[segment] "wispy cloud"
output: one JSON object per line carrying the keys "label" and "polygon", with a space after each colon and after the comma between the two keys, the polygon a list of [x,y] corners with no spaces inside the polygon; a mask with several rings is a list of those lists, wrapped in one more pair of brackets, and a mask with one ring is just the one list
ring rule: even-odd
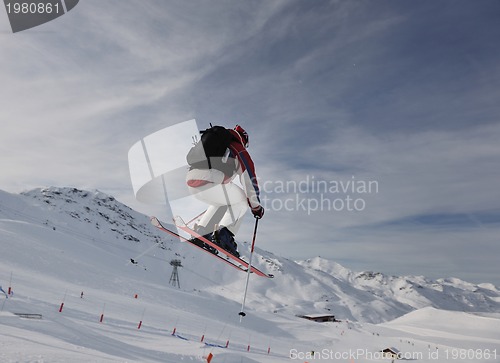
{"label": "wispy cloud", "polygon": [[[12,191],[50,184],[104,189],[146,212],[148,207],[134,204],[127,166],[127,150],[140,138],[169,125],[196,117],[201,125],[242,123],[250,133],[251,151],[262,181],[302,181],[311,176],[321,181],[377,180],[379,192],[357,195],[367,203],[363,211],[304,211],[300,205],[289,211],[270,207],[261,228],[261,246],[296,258],[321,255],[375,268],[452,274],[473,256],[482,270],[463,272],[478,279],[499,275],[493,263],[496,223],[485,223],[498,215],[499,146],[498,107],[500,77],[496,2],[480,3],[413,2],[281,1],[143,2],[120,0],[86,0],[65,17],[13,36],[7,23],[2,23],[0,69],[0,164],[0,187]],[[318,193],[267,193],[277,201],[295,197],[318,198]],[[469,240],[483,250],[474,256]],[[243,228],[240,238],[248,238],[251,228]],[[346,193],[326,195],[332,200]],[[467,217],[479,224],[463,222]],[[437,261],[448,257],[446,265]]]}

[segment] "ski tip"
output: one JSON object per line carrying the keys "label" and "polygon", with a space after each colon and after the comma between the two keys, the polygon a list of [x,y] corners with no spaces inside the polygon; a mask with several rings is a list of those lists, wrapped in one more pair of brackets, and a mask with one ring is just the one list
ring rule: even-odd
{"label": "ski tip", "polygon": [[184,221],[181,216],[177,215],[173,217],[174,224],[178,226],[182,226],[185,227],[187,226],[185,222]]}
{"label": "ski tip", "polygon": [[157,218],[153,216],[151,217],[150,218],[151,224],[156,227],[162,226],[161,225],[161,224]]}
{"label": "ski tip", "polygon": [[242,311],[238,314],[238,315],[242,317],[245,317],[246,315],[246,313]]}

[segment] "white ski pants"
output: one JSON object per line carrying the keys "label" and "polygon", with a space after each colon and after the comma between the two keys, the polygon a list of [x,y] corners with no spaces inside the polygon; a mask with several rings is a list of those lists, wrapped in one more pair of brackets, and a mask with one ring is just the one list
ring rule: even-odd
{"label": "white ski pants", "polygon": [[188,182],[194,180],[207,182],[207,184],[197,187],[188,186],[190,192],[199,200],[209,204],[208,208],[198,223],[198,225],[210,229],[214,227],[207,225],[221,207],[227,207],[226,211],[218,223],[220,227],[227,227],[234,235],[238,232],[242,218],[248,209],[247,198],[243,189],[237,185],[231,182],[224,184],[224,175],[221,171],[214,169],[203,170],[193,169],[188,172],[186,179]]}

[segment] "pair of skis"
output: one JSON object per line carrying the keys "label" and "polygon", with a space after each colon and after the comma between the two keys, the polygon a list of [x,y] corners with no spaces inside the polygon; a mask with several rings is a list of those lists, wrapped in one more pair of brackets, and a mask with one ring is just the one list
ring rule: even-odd
{"label": "pair of skis", "polygon": [[[273,278],[274,275],[263,272],[242,259],[230,253],[218,245],[199,234],[187,226],[187,224],[179,217],[175,217],[174,220],[175,225],[180,229],[219,252],[219,254],[215,254],[195,243],[190,239],[186,238],[175,232],[167,228],[155,217],[151,217],[151,221],[152,225],[165,232],[184,241],[189,243],[199,249],[208,253],[234,268],[244,272],[250,272],[262,277]],[[223,254],[226,258],[222,257]]]}

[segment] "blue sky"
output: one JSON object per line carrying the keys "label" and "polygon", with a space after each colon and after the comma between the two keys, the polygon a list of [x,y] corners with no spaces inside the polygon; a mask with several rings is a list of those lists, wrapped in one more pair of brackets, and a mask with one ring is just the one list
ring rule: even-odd
{"label": "blue sky", "polygon": [[[318,255],[335,260],[355,270],[375,270],[393,274],[412,274],[440,277],[455,276],[475,282],[493,282],[499,286],[500,178],[500,47],[500,3],[495,1],[228,1],[170,1],[86,0],[58,20],[13,35],[5,12],[0,11],[0,125],[0,188],[12,192],[50,185],[100,189],[149,215],[151,207],[135,202],[128,172],[127,150],[142,137],[173,124],[195,118],[202,128],[210,123],[232,126],[240,122],[250,134],[251,151],[261,181],[298,183],[313,180],[331,183],[377,181],[377,193],[326,193],[282,191],[266,193],[270,205],[260,228],[258,246],[297,260]],[[300,201],[345,201],[347,197],[364,201],[362,210],[304,210]],[[250,217],[239,238],[248,239],[252,230]]]}

